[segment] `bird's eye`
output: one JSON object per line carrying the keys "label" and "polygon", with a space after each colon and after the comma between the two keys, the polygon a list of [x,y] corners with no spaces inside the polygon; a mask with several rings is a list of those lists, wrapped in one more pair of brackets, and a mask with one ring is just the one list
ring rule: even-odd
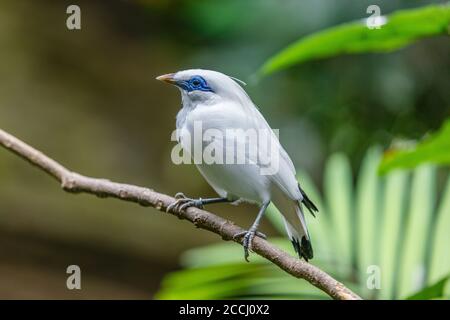
{"label": "bird's eye", "polygon": [[196,91],[213,92],[213,91],[208,85],[208,84],[204,78],[196,75],[196,76],[191,77],[187,82],[188,82],[187,85],[188,86],[187,90],[190,91]]}

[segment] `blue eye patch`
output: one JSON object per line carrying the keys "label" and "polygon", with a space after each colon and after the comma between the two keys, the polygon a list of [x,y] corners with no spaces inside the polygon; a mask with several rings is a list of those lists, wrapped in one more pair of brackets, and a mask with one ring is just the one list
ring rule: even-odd
{"label": "blue eye patch", "polygon": [[206,81],[203,77],[196,75],[187,80],[178,81],[177,84],[180,88],[189,92],[198,90],[196,91],[214,92],[208,85]]}

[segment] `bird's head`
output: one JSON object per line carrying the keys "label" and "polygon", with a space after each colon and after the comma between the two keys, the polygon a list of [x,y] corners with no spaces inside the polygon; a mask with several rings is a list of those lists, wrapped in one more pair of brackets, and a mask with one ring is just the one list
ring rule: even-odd
{"label": "bird's head", "polygon": [[219,72],[209,70],[197,69],[191,69],[163,75],[156,78],[158,80],[177,86],[180,90],[182,95],[183,103],[195,104],[199,103],[218,102],[221,100],[240,100],[247,96],[245,92],[240,85],[236,83],[235,79]]}

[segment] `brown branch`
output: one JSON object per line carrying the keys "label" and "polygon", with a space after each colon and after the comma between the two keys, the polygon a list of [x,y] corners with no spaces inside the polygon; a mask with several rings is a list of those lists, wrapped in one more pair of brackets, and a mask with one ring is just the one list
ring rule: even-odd
{"label": "brown branch", "polygon": [[[0,129],[0,144],[50,175],[60,182],[63,189],[68,192],[77,193],[81,192],[93,194],[102,197],[112,197],[127,201],[136,202],[143,206],[150,206],[164,212],[169,205],[176,200],[173,197],[159,193],[147,188],[132,185],[113,182],[108,180],[88,177],[71,171],[49,157],[6,132]],[[325,292],[334,299],[351,300],[356,300],[361,298],[329,275],[313,265],[293,257],[261,238],[255,236],[251,250],[270,261],[288,273],[295,277],[304,279]],[[232,240],[242,244],[241,239],[235,240],[232,236],[245,230],[229,221],[204,210],[192,207],[180,212],[175,208],[169,212],[180,218],[192,222],[196,227],[211,231],[219,235],[225,240]]]}

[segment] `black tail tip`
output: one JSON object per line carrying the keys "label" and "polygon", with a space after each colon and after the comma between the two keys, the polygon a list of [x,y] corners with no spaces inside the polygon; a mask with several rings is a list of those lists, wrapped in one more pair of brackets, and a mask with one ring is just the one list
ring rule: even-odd
{"label": "black tail tip", "polygon": [[299,242],[299,240],[295,238],[291,239],[291,241],[296,252],[299,256],[301,258],[308,262],[308,260],[313,258],[313,251],[311,243],[304,235],[301,240],[301,242]]}

